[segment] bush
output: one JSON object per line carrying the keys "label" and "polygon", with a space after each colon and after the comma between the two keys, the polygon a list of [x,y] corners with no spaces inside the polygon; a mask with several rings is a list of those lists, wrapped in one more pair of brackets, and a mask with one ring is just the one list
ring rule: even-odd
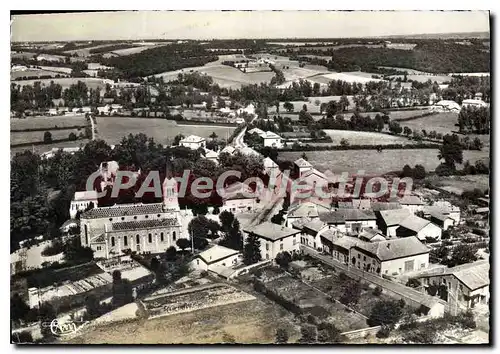
{"label": "bush", "polygon": [[391,301],[378,301],[374,306],[371,311],[370,315],[367,321],[368,325],[373,326],[382,325],[386,325],[393,326],[399,321],[403,314],[402,309],[398,302],[390,300]]}
{"label": "bush", "polygon": [[473,313],[470,309],[462,313],[457,316],[457,322],[463,327],[468,329],[472,329],[476,328],[476,324]]}
{"label": "bush", "polygon": [[382,326],[378,332],[376,333],[376,337],[379,338],[385,338],[389,337],[390,333],[390,328],[387,326]]}
{"label": "bush", "polygon": [[374,290],[373,291],[373,295],[376,296],[380,296],[382,293],[382,288],[380,286],[376,286]]}
{"label": "bush", "polygon": [[61,253],[64,251],[64,247],[62,243],[59,241],[54,241],[53,243],[45,247],[43,251],[42,252],[42,256],[47,257],[56,255]]}

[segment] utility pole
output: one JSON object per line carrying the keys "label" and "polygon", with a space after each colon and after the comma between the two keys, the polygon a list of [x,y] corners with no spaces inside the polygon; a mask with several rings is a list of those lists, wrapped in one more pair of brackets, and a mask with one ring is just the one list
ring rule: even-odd
{"label": "utility pole", "polygon": [[192,250],[192,254],[194,254],[194,239],[193,234],[194,233],[190,232],[191,244]]}

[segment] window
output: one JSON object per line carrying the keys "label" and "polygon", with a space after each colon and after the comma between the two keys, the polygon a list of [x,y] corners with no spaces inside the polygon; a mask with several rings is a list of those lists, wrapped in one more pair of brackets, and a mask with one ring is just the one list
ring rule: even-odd
{"label": "window", "polygon": [[283,250],[283,243],[281,243],[280,246],[280,250]]}
{"label": "window", "polygon": [[360,254],[357,255],[358,259],[360,259]]}
{"label": "window", "polygon": [[421,267],[420,265],[421,269],[425,268],[425,263],[421,263]]}
{"label": "window", "polygon": [[363,256],[363,261],[366,261],[366,256]]}
{"label": "window", "polygon": [[269,254],[267,252],[266,257],[266,259],[269,259]]}
{"label": "window", "polygon": [[109,218],[109,221],[113,221],[113,218]]}
{"label": "window", "polygon": [[197,265],[199,265],[199,258],[197,261]]}
{"label": "window", "polygon": [[121,217],[122,222],[124,219],[125,221],[125,217]]}
{"label": "window", "polygon": [[87,225],[84,225],[85,239],[86,246],[88,243],[88,230]]}
{"label": "window", "polygon": [[150,232],[148,235],[148,243],[152,243],[152,235]]}
{"label": "window", "polygon": [[115,245],[115,240],[114,236],[112,237],[111,238],[111,246],[114,247]]}
{"label": "window", "polygon": [[173,240],[174,241],[176,241],[176,233],[174,230],[172,234]]}
{"label": "window", "polygon": [[157,214],[157,217],[160,218],[160,214]]}
{"label": "window", "polygon": [[97,246],[96,248],[98,252],[99,251],[101,250],[101,246]]}
{"label": "window", "polygon": [[140,244],[140,236],[138,233],[136,236],[136,243],[137,245]]}
{"label": "window", "polygon": [[137,218],[137,216],[134,216],[134,220],[138,219]]}
{"label": "window", "polygon": [[269,250],[269,245],[270,244],[266,243],[266,250]]}
{"label": "window", "polygon": [[145,217],[147,220],[149,216],[147,215],[145,215]]}
{"label": "window", "polygon": [[128,242],[127,241],[127,236],[124,236],[124,246],[127,246]]}
{"label": "window", "polygon": [[160,238],[161,242],[164,242],[164,234],[162,231],[160,234]]}

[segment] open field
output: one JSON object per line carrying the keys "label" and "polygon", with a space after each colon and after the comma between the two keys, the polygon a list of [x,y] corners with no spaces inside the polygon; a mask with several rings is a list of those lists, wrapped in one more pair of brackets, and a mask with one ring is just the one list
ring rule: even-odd
{"label": "open field", "polygon": [[[41,145],[37,145],[33,147],[29,146],[19,147],[10,147],[11,157],[17,153],[22,152],[26,150],[33,151],[38,154],[42,154],[42,153],[50,151],[54,148],[59,148],[78,147],[82,147],[90,141],[87,139],[81,139],[83,140],[72,141],[68,141]],[[42,137],[43,140],[43,134]]]}
{"label": "open field", "polygon": [[[438,166],[440,162],[437,157],[438,153],[438,149],[401,149],[397,150],[384,150],[380,153],[375,150],[355,150],[333,151],[305,151],[309,162],[316,168],[321,171],[329,170],[335,173],[347,172],[350,173],[356,173],[360,170],[364,170],[367,175],[374,174],[378,174],[401,170],[406,163],[412,166],[418,164],[422,164],[427,171],[432,171]],[[489,148],[485,148],[481,151],[463,151],[464,161],[469,160],[472,165],[478,160],[489,160]],[[298,159],[302,156],[303,152],[281,152],[278,157],[283,160],[289,160],[294,161]]]}
{"label": "open field", "polygon": [[370,144],[375,145],[402,144],[404,145],[409,144],[414,144],[415,142],[404,137],[385,134],[374,132],[351,131],[347,130],[323,130],[331,137],[332,141],[331,145],[340,145],[341,139],[347,139],[350,145],[368,145]]}
{"label": "open field", "polygon": [[[52,70],[54,68],[47,69],[43,69],[31,68],[26,70],[20,71],[11,71],[11,72],[10,76],[11,80],[16,80],[20,79],[24,77],[42,77],[47,76],[56,77],[56,75],[62,76],[66,76],[68,75],[64,71]],[[46,68],[50,68],[48,67],[43,67]],[[27,80],[30,81],[32,80]]]}
{"label": "open field", "polygon": [[46,86],[50,85],[51,80],[55,84],[59,84],[62,86],[63,90],[80,81],[84,82],[88,88],[92,88],[94,89],[98,88],[103,89],[106,83],[105,79],[91,78],[55,78],[53,79],[27,80],[23,80],[13,81],[12,82],[22,86],[29,85],[33,86],[36,81],[41,81],[42,86]]}
{"label": "open field", "polygon": [[[401,126],[407,126],[413,130],[420,130],[424,129],[428,132],[435,130],[437,133],[448,134],[454,131],[458,131],[458,127],[454,125],[458,122],[458,114],[456,113],[446,112],[448,113],[441,113],[420,118],[408,121],[404,121],[400,122]],[[392,112],[391,117],[392,119]]]}
{"label": "open field", "polygon": [[207,138],[214,132],[220,137],[225,137],[227,132],[231,133],[236,127],[204,126],[178,126],[176,122],[163,119],[129,118],[127,117],[97,117],[97,125],[99,137],[111,144],[116,144],[120,142],[123,137],[129,134],[136,134],[143,133],[150,137],[154,138],[156,142],[163,144],[170,144],[176,135],[181,134],[185,136],[193,134]]}
{"label": "open field", "polygon": [[10,124],[11,130],[36,129],[45,129],[49,130],[54,127],[71,127],[79,125],[84,127],[86,124],[86,120],[84,116],[78,116],[68,116],[46,117],[30,117],[22,119],[14,118],[10,119]]}
{"label": "open field", "polygon": [[377,82],[382,80],[378,79],[374,79],[370,76],[375,74],[360,72],[344,72],[342,73],[333,73],[327,74],[322,76],[330,80],[341,80],[346,82],[355,83],[364,83],[372,81],[376,81]]}
{"label": "open field", "polygon": [[[152,43],[148,45],[141,45],[134,47],[115,50],[114,50],[108,53],[114,54],[116,54],[120,56],[125,56],[142,52],[142,51],[166,45],[168,45],[169,44],[162,43],[160,44]],[[107,52],[104,56],[105,58],[106,56]]]}
{"label": "open field", "polygon": [[290,317],[286,311],[277,305],[257,300],[248,301],[205,309],[149,320],[140,319],[116,323],[111,326],[104,326],[92,329],[71,340],[71,344],[97,344],[101,343],[112,344],[172,344],[176,343],[189,344],[221,343],[232,337],[236,343],[272,343],[275,338],[276,328],[281,327],[287,328],[292,340],[298,337],[297,331],[290,322]]}
{"label": "open field", "polygon": [[489,175],[468,175],[466,176],[457,176],[443,177],[435,176],[429,177],[425,180],[429,180],[432,184],[436,186],[444,189],[452,193],[460,195],[467,190],[473,190],[474,188],[478,188],[483,191],[489,188]]}
{"label": "open field", "polygon": [[[29,143],[42,142],[44,139],[44,131],[30,131],[26,132],[10,132],[10,144],[15,145],[25,143]],[[72,132],[79,136],[80,132],[84,132],[84,128],[78,129],[69,129],[49,131],[51,132],[53,140],[67,139],[70,133]]]}

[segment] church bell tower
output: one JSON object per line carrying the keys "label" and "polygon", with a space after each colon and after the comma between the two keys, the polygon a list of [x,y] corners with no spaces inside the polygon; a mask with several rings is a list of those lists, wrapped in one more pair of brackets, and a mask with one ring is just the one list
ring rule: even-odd
{"label": "church bell tower", "polygon": [[178,200],[178,187],[176,179],[173,177],[171,172],[169,168],[169,161],[167,161],[166,172],[166,176],[162,186],[163,192],[163,211],[180,211]]}

